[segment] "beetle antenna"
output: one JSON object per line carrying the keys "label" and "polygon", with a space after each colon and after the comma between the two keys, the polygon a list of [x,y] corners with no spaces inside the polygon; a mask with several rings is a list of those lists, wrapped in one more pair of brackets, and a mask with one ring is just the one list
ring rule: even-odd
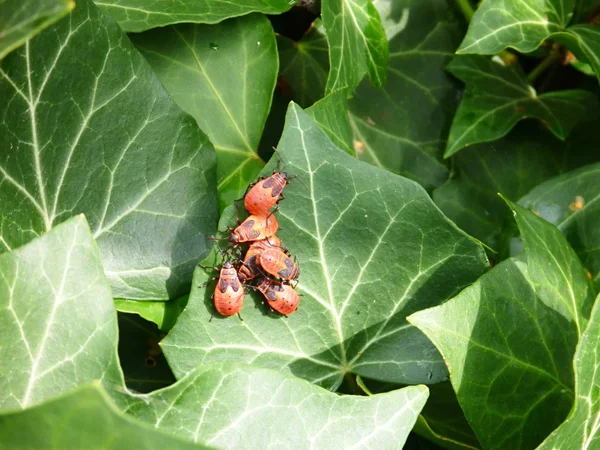
{"label": "beetle antenna", "polygon": [[[277,154],[278,158],[277,168],[276,171],[279,172],[283,171],[284,170],[286,165],[283,159],[278,151],[276,147],[272,147],[275,153]],[[282,166],[282,170],[280,170],[280,163]]]}

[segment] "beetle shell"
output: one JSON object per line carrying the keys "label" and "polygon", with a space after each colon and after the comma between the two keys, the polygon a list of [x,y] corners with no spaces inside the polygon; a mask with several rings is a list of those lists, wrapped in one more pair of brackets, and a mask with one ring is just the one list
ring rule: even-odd
{"label": "beetle shell", "polygon": [[284,315],[288,315],[294,312],[298,308],[299,302],[299,294],[288,284],[274,283],[271,279],[263,278],[257,288],[262,292],[271,308]]}
{"label": "beetle shell", "polygon": [[244,290],[239,280],[237,271],[231,263],[227,262],[222,265],[219,279],[213,295],[214,305],[218,313],[224,316],[230,316],[239,313],[244,303]]}
{"label": "beetle shell", "polygon": [[272,248],[264,251],[257,256],[258,262],[265,272],[275,277],[287,280],[296,280],[299,276],[300,272],[298,267],[291,258],[290,258],[282,251],[276,248]]}
{"label": "beetle shell", "polygon": [[269,209],[277,203],[283,190],[287,183],[287,173],[283,172],[279,173],[275,173],[269,177],[256,183],[247,193],[244,198],[244,206],[249,213],[255,215],[264,215],[268,213]]}
{"label": "beetle shell", "polygon": [[278,229],[278,224],[277,220],[273,214],[269,214],[266,216],[261,216],[251,215],[230,234],[230,241],[235,244],[243,242],[262,240],[274,235]]}
{"label": "beetle shell", "polygon": [[241,278],[246,281],[253,279],[261,273],[257,258],[263,251],[274,248],[280,248],[281,242],[277,236],[274,235],[262,240],[253,242],[246,253],[244,259],[243,263],[240,267],[238,272]]}

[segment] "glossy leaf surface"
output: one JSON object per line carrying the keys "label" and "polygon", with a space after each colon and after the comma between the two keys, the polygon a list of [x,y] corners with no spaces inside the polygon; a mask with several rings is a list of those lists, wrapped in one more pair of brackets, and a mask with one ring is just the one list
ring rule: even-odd
{"label": "glossy leaf surface", "polygon": [[589,272],[596,285],[600,285],[600,228],[598,224],[600,217],[600,163],[586,166],[550,180],[538,186],[522,198],[519,203],[557,226],[563,233],[580,258],[584,266]]}
{"label": "glossy leaf surface", "polygon": [[100,448],[108,450],[129,450],[133,448],[143,450],[179,449],[186,450],[209,448],[155,430],[143,423],[125,415],[117,409],[103,389],[97,385],[89,385],[70,392],[63,396],[27,410],[0,415],[0,441],[5,448],[28,450],[48,448],[50,444],[56,449],[77,448]]}
{"label": "glossy leaf surface", "polygon": [[506,135],[518,121],[527,118],[538,118],[559,138],[565,139],[577,123],[587,120],[598,110],[597,101],[592,93],[584,90],[565,90],[538,94],[518,69],[507,67],[486,56],[459,56],[448,65],[448,70],[466,83],[464,95],[454,118],[448,141],[445,157],[449,157],[465,147],[475,143],[492,141]]}
{"label": "glossy leaf surface", "polygon": [[310,448],[363,448],[384,449],[401,448],[428,396],[427,387],[415,386],[371,397],[340,396],[290,375],[240,364],[222,363],[201,366],[173,386],[138,398],[124,397],[122,403],[128,414],[159,428],[190,440],[203,442],[221,448],[266,448],[274,445],[283,449]]}
{"label": "glossy leaf surface", "polygon": [[586,325],[594,296],[579,260],[559,231],[552,225],[520,206],[511,204],[526,248],[522,255],[503,262],[455,298],[441,306],[414,314],[408,319],[431,338],[444,356],[449,368],[450,378],[464,412],[484,448],[534,448],[566,417],[573,400],[573,381],[572,360],[579,337]]}
{"label": "glossy leaf surface", "polygon": [[209,323],[213,310],[210,294],[215,287],[199,288],[210,275],[197,268],[188,307],[161,346],[178,379],[199,364],[225,360],[248,362],[265,367],[288,370],[301,377],[334,389],[338,386],[347,372],[398,382],[434,382],[446,378],[445,366],[426,338],[406,323],[405,317],[412,312],[443,302],[479,276],[486,268],[487,262],[481,247],[461,232],[439,212],[424,190],[414,182],[358,161],[338,149],[320,129],[298,106],[292,104],[288,111],[286,126],[279,148],[288,172],[300,176],[308,190],[294,180],[287,188],[277,216],[280,226],[278,236],[300,263],[301,277],[297,289],[302,295],[299,310],[286,319],[267,312],[258,295],[248,296],[241,314],[244,320],[216,317]]}
{"label": "glossy leaf surface", "polygon": [[57,21],[72,10],[75,6],[75,2],[71,0],[32,0],[28,1],[18,0],[4,0],[0,5],[0,59],[48,26]]}
{"label": "glossy leaf surface", "polygon": [[[249,183],[255,180],[263,165],[257,150],[270,107],[278,70],[277,48],[273,30],[268,20],[263,16],[257,14],[225,21],[217,25],[197,25],[187,24],[163,28],[132,36],[133,41],[146,57],[168,92],[179,106],[194,117],[203,131],[207,133],[217,152],[218,162],[218,186],[221,210],[243,195]],[[240,62],[236,70],[229,70],[232,61]]]}
{"label": "glossy leaf surface", "polygon": [[328,39],[330,68],[325,93],[344,87],[356,87],[367,72],[374,86],[381,87],[385,84],[389,52],[388,44],[378,11],[370,0],[323,0],[321,6],[322,20]]}
{"label": "glossy leaf surface", "polygon": [[[146,62],[115,23],[104,15],[88,0],[79,0],[74,12],[4,59],[0,65],[0,98],[7,99],[0,104],[0,165],[1,193],[0,213],[2,250],[19,247],[77,213],[84,213],[101,250],[104,265],[114,296],[135,299],[165,299],[183,294],[188,289],[194,264],[208,253],[207,235],[214,233],[217,211],[214,150],[193,119],[175,105]],[[80,56],[85,47],[85,59]]]}
{"label": "glossy leaf surface", "polygon": [[150,29],[183,22],[215,24],[228,18],[240,16],[254,12],[260,12],[266,14],[279,14],[285,12],[294,4],[294,0],[195,0],[191,2],[174,2],[170,0],[95,0],[96,4],[113,17],[126,32],[140,32]]}
{"label": "glossy leaf surface", "polygon": [[81,384],[103,379],[108,384],[123,384],[116,352],[117,326],[110,288],[104,275],[99,252],[84,217],[78,216],[58,226],[46,235],[15,251],[0,255],[0,319],[3,325],[0,334],[3,344],[0,354],[0,365],[5,368],[0,379],[0,409],[4,410],[30,407]]}

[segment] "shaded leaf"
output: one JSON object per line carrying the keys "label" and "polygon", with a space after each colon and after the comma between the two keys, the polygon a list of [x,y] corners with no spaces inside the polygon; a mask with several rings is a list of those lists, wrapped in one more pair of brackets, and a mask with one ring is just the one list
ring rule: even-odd
{"label": "shaded leaf", "polygon": [[281,35],[277,35],[277,40],[280,62],[280,73],[290,84],[294,100],[302,107],[308,107],[323,97],[329,70],[328,47],[324,29],[321,20],[317,19],[300,41],[294,41]]}
{"label": "shaded leaf", "polygon": [[390,42],[390,57],[388,81],[383,90],[374,89],[367,81],[363,81],[349,104],[351,125],[353,129],[357,158],[415,180],[429,190],[442,184],[448,178],[448,171],[442,158],[448,132],[459,98],[458,86],[443,69],[450,60],[464,33],[462,21],[450,2],[443,0],[424,1],[416,0],[404,0],[400,2],[380,1],[376,3],[382,16]]}
{"label": "shaded leaf", "polygon": [[493,141],[506,135],[519,120],[526,118],[538,118],[559,138],[565,139],[577,123],[587,120],[597,112],[598,104],[593,93],[583,90],[568,90],[549,92],[538,95],[520,71],[512,67],[507,67],[488,57],[472,55],[455,58],[448,66],[448,70],[466,83],[465,93],[452,124],[444,157],[449,157],[466,146],[476,143]]}
{"label": "shaded leaf", "polygon": [[139,392],[147,393],[171,385],[176,381],[159,346],[160,341],[165,334],[160,332],[155,323],[150,322],[135,314],[118,313],[119,333],[119,357],[127,388]]}
{"label": "shaded leaf", "polygon": [[458,53],[496,54],[507,47],[512,47],[523,53],[527,53],[536,49],[551,33],[559,31],[567,26],[572,16],[574,0],[484,0],[477,9],[471,21],[466,35],[458,50]]}
{"label": "shaded leaf", "polygon": [[562,424],[538,447],[540,450],[565,448],[578,449],[593,449],[600,443],[600,437],[598,433],[598,424],[600,420],[600,407],[598,386],[600,382],[599,376],[600,370],[600,363],[598,359],[598,344],[600,340],[600,295],[596,300],[587,328],[580,339],[574,361],[575,379],[576,392],[574,405],[566,421]]}
{"label": "shaded leaf", "polygon": [[279,448],[401,448],[427,398],[428,392],[425,386],[416,386],[372,397],[340,396],[292,376],[269,370],[234,363],[223,363],[200,366],[173,386],[144,396],[122,398],[127,413],[159,428],[197,442],[202,441],[220,448],[265,448],[275,445]]}
{"label": "shaded leaf", "polygon": [[[201,129],[207,133],[217,152],[218,160],[217,176],[221,210],[243,195],[249,182],[254,181],[263,165],[257,151],[261,136],[270,107],[278,70],[277,49],[273,30],[268,20],[262,15],[254,15],[228,20],[217,25],[197,25],[187,24],[163,28],[130,37],[146,57],[163,84],[177,104],[196,119]],[[235,61],[235,71],[230,65]]]}
{"label": "shaded leaf", "polygon": [[[413,182],[356,160],[338,149],[298,106],[292,104],[288,111],[286,126],[279,148],[288,172],[299,176],[308,186],[308,191],[298,182],[287,187],[277,217],[281,227],[278,233],[283,243],[300,262],[301,278],[297,289],[302,295],[299,310],[286,319],[267,312],[258,295],[250,295],[241,313],[244,320],[216,317],[209,323],[213,308],[210,296],[213,285],[200,290],[208,275],[197,268],[188,305],[173,329],[161,344],[176,377],[180,378],[199,364],[225,360],[248,362],[265,367],[288,370],[301,377],[333,389],[339,386],[345,374],[350,372],[382,380],[433,383],[447,377],[443,362],[426,338],[406,323],[405,317],[414,311],[437,304],[454,295],[480,275],[487,266],[482,248],[461,232],[441,214],[421,187]],[[266,173],[275,165],[273,160]]]}
{"label": "shaded leaf", "polygon": [[136,314],[148,321],[152,322],[157,325],[161,331],[167,332],[172,328],[180,314],[186,306],[188,299],[188,294],[177,299],[169,301],[142,301],[123,299],[114,299],[114,303],[117,310],[126,313]]}
{"label": "shaded leaf", "polygon": [[575,2],[574,15],[573,13],[572,23],[578,23],[582,22],[592,14],[596,8],[600,7],[600,2],[597,0],[578,0]]}
{"label": "shaded leaf", "polygon": [[596,77],[600,79],[600,28],[597,26],[584,24],[586,25],[576,25],[568,28],[565,32],[552,34],[551,38],[564,45],[570,49],[579,59],[590,64],[596,73]]}
{"label": "shaded leaf", "polygon": [[0,383],[0,410],[25,408],[60,394],[78,385],[95,380],[103,380],[106,384],[123,384],[116,353],[117,327],[110,288],[104,275],[99,252],[84,217],[78,215],[27,245],[10,253],[0,255],[0,318],[2,325],[0,337],[5,344],[0,353],[0,365],[4,368]]}
{"label": "shaded leaf", "polygon": [[100,448],[109,450],[152,449],[169,449],[173,448],[185,450],[207,448],[158,431],[143,423],[121,413],[99,385],[87,385],[79,388],[65,395],[24,411],[12,412],[0,416],[0,442],[7,448],[26,450],[48,448],[51,443],[53,448]]}
{"label": "shaded leaf", "polygon": [[192,2],[173,2],[169,0],[95,0],[96,4],[113,17],[126,32],[141,32],[152,28],[163,27],[167,25],[186,22],[215,24],[228,18],[240,16],[254,12],[260,12],[266,14],[279,14],[285,12],[294,4],[296,0],[236,0],[232,1],[224,0],[196,0]]}
{"label": "shaded leaf", "polygon": [[0,5],[0,59],[30,39],[48,26],[54,23],[67,14],[76,6],[74,0],[32,0],[28,1],[18,0],[4,0]]}
{"label": "shaded leaf", "polygon": [[545,219],[557,226],[563,233],[591,275],[597,286],[600,286],[600,228],[598,224],[600,216],[600,163],[586,166],[550,180],[536,187],[519,201],[519,204],[535,212]]}
{"label": "shaded leaf", "polygon": [[593,150],[596,145],[597,137],[595,131],[596,123],[586,123],[576,128],[566,142],[559,141],[540,126],[536,127],[530,122],[521,122],[506,137],[490,143],[476,144],[462,150],[453,156],[454,170],[454,177],[433,192],[433,199],[437,206],[464,231],[496,250],[504,249],[501,235],[508,212],[505,204],[497,194],[501,193],[508,199],[516,201],[537,185],[552,177],[597,159]]}
{"label": "shaded leaf", "polygon": [[339,88],[348,86],[352,88],[358,85],[367,71],[374,86],[381,87],[385,84],[389,53],[388,44],[378,11],[374,6],[371,0],[323,0],[321,8],[323,24],[326,31],[329,48],[329,58],[331,70],[329,72],[325,92],[329,93]]}
{"label": "shaded leaf", "polygon": [[322,99],[306,110],[308,116],[319,125],[336,146],[344,150],[351,155],[355,153],[352,145],[352,131],[348,119],[348,108],[347,104],[348,88],[343,88],[332,92]]}
{"label": "shaded leaf", "polygon": [[509,202],[514,212],[525,246],[524,254],[503,262],[452,300],[440,306],[413,314],[408,320],[426,333],[442,353],[449,369],[451,381],[463,410],[484,448],[534,448],[564,419],[572,403],[573,393],[573,375],[571,362],[580,334],[585,327],[593,299],[584,271],[575,254],[559,231],[552,225],[522,207]]}
{"label": "shaded leaf", "polygon": [[[3,200],[0,204],[0,234],[4,249],[17,248],[72,216],[84,212],[100,248],[106,272],[115,297],[138,299],[164,299],[186,293],[195,263],[209,252],[206,236],[214,233],[217,209],[214,173],[215,158],[213,148],[192,119],[174,104],[148,65],[113,21],[103,16],[89,0],[79,0],[77,8],[68,18],[49,28],[3,60],[0,66],[0,98],[8,100],[0,104],[0,159],[0,190]],[[81,48],[85,48],[85,58],[81,57]]]}

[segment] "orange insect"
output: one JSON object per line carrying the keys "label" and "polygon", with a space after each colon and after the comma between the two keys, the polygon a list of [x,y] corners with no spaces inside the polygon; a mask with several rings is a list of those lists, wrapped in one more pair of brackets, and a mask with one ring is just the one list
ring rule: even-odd
{"label": "orange insect", "polygon": [[259,215],[264,215],[268,213],[269,209],[275,205],[279,200],[284,198],[282,194],[283,190],[288,182],[288,176],[287,172],[276,172],[271,176],[259,181],[248,191],[244,197],[244,205],[246,209],[250,214]]}
{"label": "orange insect", "polygon": [[257,256],[264,251],[273,248],[281,248],[281,242],[277,236],[274,235],[262,240],[253,242],[250,246],[238,271],[239,275],[243,280],[248,281],[259,275],[261,271],[257,261]]}
{"label": "orange insect", "polygon": [[239,314],[244,302],[244,289],[238,277],[238,274],[232,263],[226,261],[222,266],[220,270],[213,267],[214,270],[219,270],[220,274],[217,284],[211,298],[213,299],[215,308],[220,315],[229,316]]}
{"label": "orange insect", "polygon": [[262,240],[274,235],[278,229],[278,223],[274,215],[268,213],[263,216],[251,215],[230,234],[229,240],[232,245],[236,246],[240,243],[244,242]]}
{"label": "orange insect", "polygon": [[267,273],[277,278],[280,278],[284,280],[296,280],[300,273],[299,268],[290,257],[285,254],[281,249],[273,248],[264,251],[256,256],[257,261],[261,268]]}
{"label": "orange insect", "polygon": [[264,296],[272,309],[284,315],[288,315],[297,310],[299,303],[299,294],[288,284],[284,284],[275,282],[271,279],[267,278],[260,278],[257,288]]}

